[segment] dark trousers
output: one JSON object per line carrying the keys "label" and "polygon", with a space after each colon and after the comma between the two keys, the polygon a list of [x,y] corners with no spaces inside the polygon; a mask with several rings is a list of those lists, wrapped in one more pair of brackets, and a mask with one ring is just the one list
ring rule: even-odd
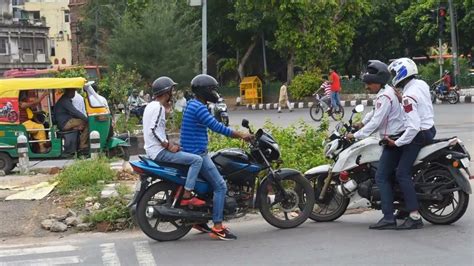
{"label": "dark trousers", "polygon": [[410,212],[413,211],[418,210],[418,203],[415,189],[412,177],[412,167],[422,147],[432,143],[436,132],[434,125],[431,129],[422,131],[419,132],[411,143],[400,147],[391,147],[385,146],[382,154],[375,178],[380,191],[382,212],[386,221],[394,221],[394,208],[393,203],[394,199],[393,192],[392,175],[395,170],[395,177],[402,192],[406,210]]}

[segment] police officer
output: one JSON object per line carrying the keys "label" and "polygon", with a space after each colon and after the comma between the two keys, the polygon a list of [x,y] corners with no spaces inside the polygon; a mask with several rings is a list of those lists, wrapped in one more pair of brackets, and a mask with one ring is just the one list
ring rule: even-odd
{"label": "police officer", "polygon": [[[395,90],[387,84],[390,78],[390,73],[386,64],[377,60],[370,60],[367,67],[367,71],[362,78],[363,82],[366,83],[366,88],[372,93],[377,93],[374,110],[366,115],[363,122],[363,127],[354,134],[348,134],[346,138],[351,139],[353,138],[362,139],[367,137],[378,130],[382,139],[387,137],[394,139],[402,135],[404,128],[404,114],[400,106]],[[399,153],[397,149],[385,146],[380,161],[376,174],[376,181],[379,188],[382,199],[382,210],[384,217],[377,223],[368,227],[371,229],[396,229],[396,223],[393,211],[393,195],[391,181],[390,183],[391,175],[396,165],[395,160],[399,159]]]}
{"label": "police officer", "polygon": [[[402,225],[396,228],[400,230],[409,229],[418,229],[423,227],[423,223],[420,215],[418,211],[419,207],[412,177],[412,167],[421,148],[426,145],[432,143],[436,132],[434,125],[434,113],[430,95],[429,87],[427,83],[416,78],[418,72],[416,64],[410,58],[401,58],[392,62],[388,68],[394,77],[392,81],[392,85],[403,90],[401,101],[405,115],[405,131],[397,140],[386,136],[387,145],[397,151],[398,157],[394,161],[398,162],[396,173],[396,177],[403,195],[406,211],[410,213]],[[393,195],[384,195],[387,201],[393,202]]]}

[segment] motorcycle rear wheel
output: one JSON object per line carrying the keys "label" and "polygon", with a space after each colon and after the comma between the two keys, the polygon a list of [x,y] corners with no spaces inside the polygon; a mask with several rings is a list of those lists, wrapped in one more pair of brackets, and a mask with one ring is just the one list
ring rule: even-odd
{"label": "motorcycle rear wheel", "polygon": [[311,213],[309,218],[317,222],[330,222],[336,220],[342,216],[345,212],[350,202],[350,199],[341,195],[337,193],[336,188],[336,183],[332,181],[328,187],[326,194],[324,199],[320,201],[318,198],[320,194],[320,191],[323,186],[325,176],[321,176],[320,178],[314,178],[311,182],[315,191],[316,202]]}
{"label": "motorcycle rear wheel", "polygon": [[[166,182],[158,182],[149,187],[139,201],[136,212],[136,216],[138,224],[142,231],[149,237],[158,241],[168,241],[177,240],[183,237],[192,229],[192,225],[185,224],[180,219],[176,220],[166,219],[161,217],[151,218],[151,219],[147,217],[147,208],[151,206],[162,205],[171,205],[173,198],[172,196],[176,190],[176,185]],[[157,227],[160,225],[171,225],[171,230],[165,231],[165,227]]]}
{"label": "motorcycle rear wheel", "polygon": [[[461,190],[445,194],[444,195],[444,200],[440,202],[421,201],[419,211],[422,217],[429,222],[433,224],[444,225],[452,224],[461,218],[465,213],[468,207],[469,201],[469,194]],[[425,175],[425,182],[432,183],[437,185],[448,184],[452,182],[454,178],[447,170],[436,170],[430,172]],[[452,211],[447,214],[443,215],[448,207]]]}
{"label": "motorcycle rear wheel", "polygon": [[339,107],[337,111],[335,111],[335,108],[332,108],[331,112],[331,116],[334,120],[335,121],[339,121],[343,119],[344,115],[344,110],[343,106],[339,104]]}
{"label": "motorcycle rear wheel", "polygon": [[[271,180],[267,179],[261,183],[261,193],[259,193],[259,209],[262,216],[270,225],[283,229],[293,228],[298,226],[306,221],[310,214],[314,203],[314,193],[310,183],[305,178],[299,174],[294,174],[283,179],[281,183],[289,197],[287,200],[281,198],[275,185]],[[282,213],[278,213],[278,211],[282,211]]]}
{"label": "motorcycle rear wheel", "polygon": [[453,90],[449,91],[449,92],[447,96],[448,102],[451,104],[456,104],[459,100],[460,97],[459,96],[458,92],[457,92]]}

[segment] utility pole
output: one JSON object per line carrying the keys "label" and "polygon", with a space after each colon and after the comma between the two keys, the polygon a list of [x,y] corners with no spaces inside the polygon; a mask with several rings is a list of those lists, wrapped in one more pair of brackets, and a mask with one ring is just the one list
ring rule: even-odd
{"label": "utility pole", "polygon": [[263,31],[261,36],[262,40],[262,50],[263,58],[264,68],[264,72],[265,76],[266,76],[268,72],[267,71],[267,67],[266,52],[265,41],[264,34]]}
{"label": "utility pole", "polygon": [[447,13],[446,8],[442,3],[438,8],[438,17],[437,15],[438,20],[439,38],[439,59],[440,73],[440,77],[444,76],[443,75],[443,65],[444,61],[443,57],[442,42],[443,35],[445,28],[445,21]]}
{"label": "utility pole", "polygon": [[95,45],[96,63],[97,67],[99,64],[99,31],[98,26],[99,28],[98,18],[99,6],[97,6],[95,12]]}
{"label": "utility pole", "polygon": [[457,43],[456,29],[457,19],[454,14],[454,7],[452,1],[453,0],[448,0],[451,23],[450,24],[451,30],[452,54],[454,70],[454,74],[455,84],[458,84],[458,79],[460,74],[458,58]]}
{"label": "utility pole", "polygon": [[202,72],[203,74],[207,74],[207,0],[202,0]]}

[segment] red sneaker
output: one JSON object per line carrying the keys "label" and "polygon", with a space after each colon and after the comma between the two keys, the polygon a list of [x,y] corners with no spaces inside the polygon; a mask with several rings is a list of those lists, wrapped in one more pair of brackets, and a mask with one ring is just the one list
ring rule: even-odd
{"label": "red sneaker", "polygon": [[181,206],[186,206],[190,205],[198,207],[203,206],[207,203],[206,202],[197,198],[198,197],[193,197],[189,199],[182,199],[180,203]]}

